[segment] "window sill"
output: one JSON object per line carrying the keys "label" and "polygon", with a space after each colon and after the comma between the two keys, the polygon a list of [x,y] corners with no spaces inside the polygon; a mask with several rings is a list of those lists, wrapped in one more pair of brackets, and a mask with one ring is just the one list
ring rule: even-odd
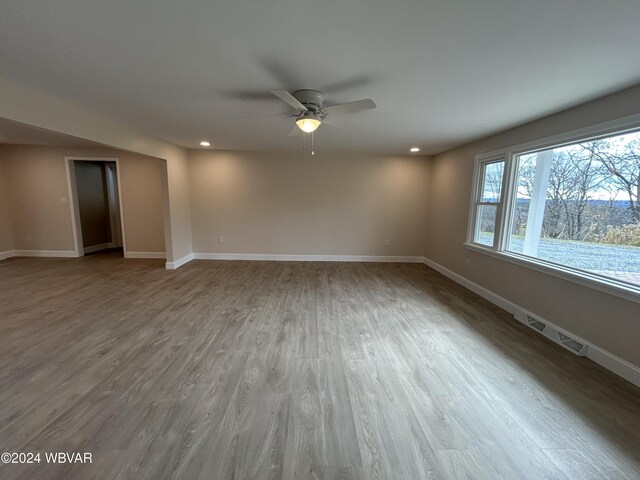
{"label": "window sill", "polygon": [[574,283],[627,300],[640,304],[640,288],[624,282],[618,281],[568,267],[567,267],[509,252],[500,252],[472,243],[464,243],[465,247],[470,250],[487,255],[547,274]]}

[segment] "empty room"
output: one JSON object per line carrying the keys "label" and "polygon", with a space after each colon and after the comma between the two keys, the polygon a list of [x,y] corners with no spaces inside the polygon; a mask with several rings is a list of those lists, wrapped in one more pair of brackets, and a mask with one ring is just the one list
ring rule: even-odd
{"label": "empty room", "polygon": [[0,15],[0,478],[4,480],[172,479],[403,480],[565,480],[640,479],[640,4],[636,0],[334,1],[87,1],[1,0]]}

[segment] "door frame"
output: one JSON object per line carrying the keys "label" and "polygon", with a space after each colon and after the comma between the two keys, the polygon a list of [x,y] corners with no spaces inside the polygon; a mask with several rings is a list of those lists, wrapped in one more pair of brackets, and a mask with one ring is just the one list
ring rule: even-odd
{"label": "door frame", "polygon": [[74,245],[75,256],[80,257],[84,256],[83,242],[81,228],[79,207],[77,195],[77,187],[75,174],[75,170],[73,162],[79,161],[102,162],[114,162],[116,165],[116,173],[118,185],[118,198],[120,214],[120,224],[122,235],[122,240],[123,252],[125,259],[127,255],[126,237],[124,225],[124,214],[122,196],[122,187],[119,158],[113,157],[64,156],[68,190],[69,204]]}

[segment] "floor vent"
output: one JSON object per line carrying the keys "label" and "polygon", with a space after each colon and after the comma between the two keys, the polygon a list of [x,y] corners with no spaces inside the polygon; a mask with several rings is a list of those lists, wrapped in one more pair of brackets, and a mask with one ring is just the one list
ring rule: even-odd
{"label": "floor vent", "polygon": [[514,316],[517,320],[543,335],[573,353],[580,356],[585,356],[587,352],[588,346],[585,342],[567,335],[564,331],[546,321],[540,319],[528,312],[521,310],[515,313]]}
{"label": "floor vent", "polygon": [[527,314],[526,318],[529,326],[541,332],[545,329],[546,325],[542,322],[534,318]]}
{"label": "floor vent", "polygon": [[579,342],[568,336],[558,332],[558,336],[562,345],[573,351],[577,353],[581,352],[585,347],[585,345]]}

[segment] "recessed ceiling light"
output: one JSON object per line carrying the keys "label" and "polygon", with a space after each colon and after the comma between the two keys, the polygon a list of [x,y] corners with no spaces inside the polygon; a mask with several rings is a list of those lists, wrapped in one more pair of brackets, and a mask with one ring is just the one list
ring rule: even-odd
{"label": "recessed ceiling light", "polygon": [[414,152],[413,153],[421,151],[420,150],[420,148],[416,147],[412,147],[410,150],[410,152]]}
{"label": "recessed ceiling light", "polygon": [[210,146],[210,142],[206,141],[202,141],[201,140],[200,145],[204,147],[208,147]]}

